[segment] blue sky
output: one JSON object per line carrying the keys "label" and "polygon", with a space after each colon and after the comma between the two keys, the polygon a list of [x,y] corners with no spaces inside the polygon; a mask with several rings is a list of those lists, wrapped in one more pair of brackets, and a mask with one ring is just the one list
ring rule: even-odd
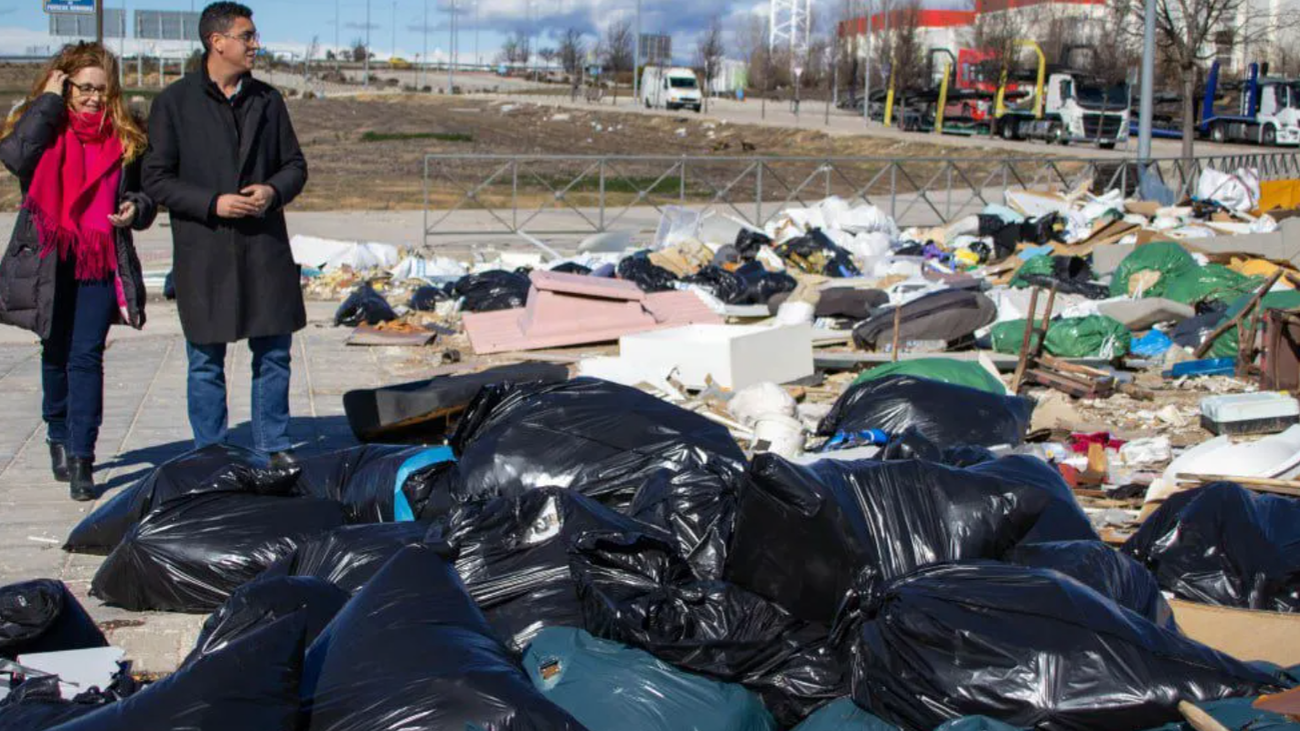
{"label": "blue sky", "polygon": [[[536,29],[543,36],[537,47],[556,46],[555,38],[564,28],[575,27],[594,33],[616,19],[633,15],[637,0],[478,0],[478,51],[485,62],[492,62],[505,36],[516,30]],[[336,0],[256,0],[247,3],[252,7],[265,44],[274,49],[300,51],[317,35],[323,47],[333,47],[336,35],[343,46],[366,34],[366,0],[338,0],[336,13]],[[642,30],[673,33],[676,55],[689,57],[694,48],[694,35],[715,15],[723,16],[729,29],[738,28],[749,16],[765,14],[769,0],[642,0]],[[423,50],[425,0],[371,0],[369,29],[373,50],[386,58],[394,49],[394,28],[397,55],[411,60]],[[0,54],[24,54],[28,48],[48,46],[56,42],[47,35],[48,21],[38,0],[4,0],[0,12]],[[428,0],[428,46],[434,58],[447,51],[451,0]],[[169,10],[201,10],[205,3],[200,0],[104,0],[108,8],[126,8],[129,22],[136,9]],[[475,0],[456,0],[460,11],[460,60],[472,62],[475,51]],[[841,8],[843,0],[814,0],[819,6]]]}

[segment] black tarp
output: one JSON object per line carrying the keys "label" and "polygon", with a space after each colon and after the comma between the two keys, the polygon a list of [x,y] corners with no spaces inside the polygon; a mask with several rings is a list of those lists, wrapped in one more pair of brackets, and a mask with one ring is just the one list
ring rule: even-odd
{"label": "black tarp", "polygon": [[166,501],[182,496],[213,492],[242,492],[276,495],[290,495],[296,492],[297,469],[277,470],[265,468],[263,460],[253,451],[229,445],[214,445],[186,453],[161,464],[144,477],[118,493],[80,522],[69,535],[64,548],[73,552],[106,555],[116,547],[130,528]]}
{"label": "black tarp", "polygon": [[343,508],[334,501],[303,497],[279,497],[240,493],[210,493],[179,498],[165,503],[134,527],[101,565],[91,584],[91,596],[133,611],[153,610],[208,613],[217,609],[235,591],[307,539],[344,524]]}
{"label": "black tarp", "polygon": [[913,426],[929,440],[946,448],[960,445],[993,446],[1019,444],[1027,431],[1034,406],[1030,399],[1018,396],[1003,396],[972,388],[906,375],[892,375],[851,385],[835,402],[830,413],[819,424],[818,435],[830,437],[841,431],[854,432],[877,429],[893,435]]}
{"label": "black tarp", "polygon": [[495,638],[478,607],[473,603],[452,566],[430,548],[415,546],[401,550],[347,605],[308,650],[302,692],[308,719],[302,728],[314,731],[386,731],[397,728],[447,729],[489,731],[582,731],[582,726],[536,691],[518,663]]}
{"label": "black tarp", "polygon": [[1153,571],[1160,587],[1183,599],[1214,605],[1285,612],[1300,612],[1300,500],[1284,496],[1253,493],[1233,483],[1218,483],[1171,495],[1142,525],[1122,549]]}
{"label": "black tarp", "polygon": [[1058,731],[1136,731],[1181,718],[1176,705],[1181,700],[1197,702],[1233,696],[1257,695],[1273,684],[1270,675],[1149,622],[1082,584],[1054,571],[994,562],[933,565],[890,583],[871,596],[854,658],[853,698],[860,706],[909,730],[926,731],[949,719],[982,714],[1018,727]]}
{"label": "black tarp", "polygon": [[48,579],[38,579],[0,587],[0,657],[11,659],[23,654],[94,648],[108,646],[105,637],[81,605],[62,582]]}
{"label": "black tarp", "polygon": [[1088,520],[1055,469],[1034,457],[1014,456],[964,469],[917,460],[887,462],[825,460],[803,467],[770,453],[755,456],[741,492],[734,535],[729,549],[725,579],[772,600],[802,619],[830,624],[850,588],[868,589],[925,565],[957,559],[996,559],[1021,542],[1097,538]]}

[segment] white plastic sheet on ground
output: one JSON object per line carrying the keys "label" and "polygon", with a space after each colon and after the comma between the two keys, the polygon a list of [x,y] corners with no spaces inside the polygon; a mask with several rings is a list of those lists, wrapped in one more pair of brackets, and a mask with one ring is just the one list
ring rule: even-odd
{"label": "white plastic sheet on ground", "polygon": [[1230,174],[1224,173],[1207,167],[1200,174],[1197,186],[1197,198],[1204,200],[1212,200],[1235,212],[1245,212],[1258,208],[1260,197],[1260,186],[1258,170],[1251,168],[1240,168]]}
{"label": "white plastic sheet on ground", "polygon": [[399,264],[399,252],[397,247],[389,244],[326,239],[299,234],[292,237],[290,244],[295,263],[324,271],[331,271],[346,266],[358,271],[377,269],[391,269]]}
{"label": "white plastic sheet on ground", "polygon": [[408,256],[390,271],[396,281],[402,281],[412,279],[430,280],[439,279],[454,279],[465,275],[468,269],[466,265],[456,260],[445,257],[436,257],[428,259],[422,257]]}

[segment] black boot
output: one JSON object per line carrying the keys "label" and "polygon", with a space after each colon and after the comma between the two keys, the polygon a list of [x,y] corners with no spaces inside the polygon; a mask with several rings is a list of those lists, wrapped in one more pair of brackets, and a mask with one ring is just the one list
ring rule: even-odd
{"label": "black boot", "polygon": [[88,458],[71,457],[68,462],[70,475],[70,494],[73,500],[84,502],[93,500],[97,497],[93,474],[93,460]]}
{"label": "black boot", "polygon": [[48,442],[52,469],[55,480],[59,482],[69,482],[70,478],[69,473],[68,457],[65,444],[57,442]]}

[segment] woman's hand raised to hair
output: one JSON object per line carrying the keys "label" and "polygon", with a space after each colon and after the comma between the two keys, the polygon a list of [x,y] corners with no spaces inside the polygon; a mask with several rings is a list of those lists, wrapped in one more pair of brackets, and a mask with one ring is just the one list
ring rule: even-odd
{"label": "woman's hand raised to hair", "polygon": [[44,88],[45,93],[54,93],[63,96],[64,86],[68,79],[68,75],[60,70],[56,69],[51,71]]}

